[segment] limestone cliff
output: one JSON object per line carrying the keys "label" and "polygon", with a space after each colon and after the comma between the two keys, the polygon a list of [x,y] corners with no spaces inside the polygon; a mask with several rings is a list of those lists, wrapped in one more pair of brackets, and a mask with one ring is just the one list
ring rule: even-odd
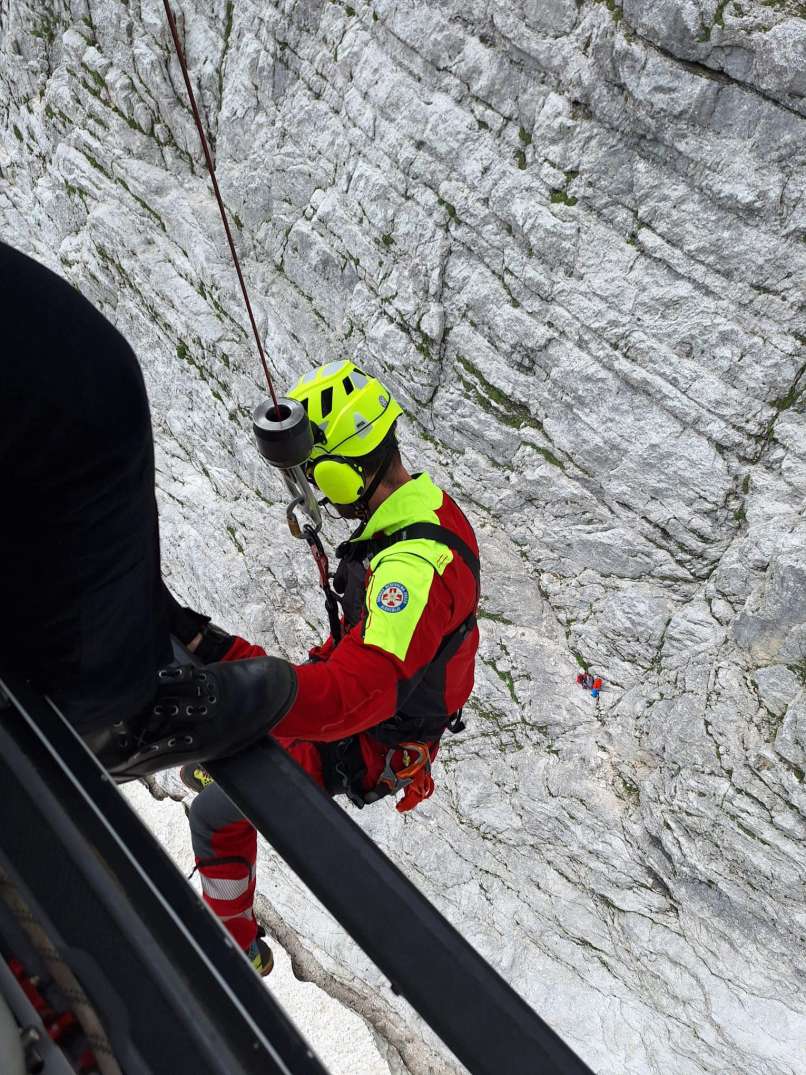
{"label": "limestone cliff", "polygon": [[[806,1055],[806,786],[806,346],[806,198],[806,8],[794,0],[317,0],[186,0],[179,20],[246,272],[279,385],[323,359],[352,355],[388,381],[411,415],[403,436],[407,459],[445,483],[468,509],[483,541],[484,592],[482,657],[467,732],[444,745],[435,798],[404,821],[383,804],[359,819],[444,911],[598,1073],[797,1075]],[[164,18],[158,0],[0,0],[0,216],[3,237],[61,271],[111,318],[139,351],[153,402],[165,565],[177,592],[275,651],[298,657],[322,630],[312,564],[283,531],[282,492],[250,446],[249,410],[265,392]],[[260,881],[273,927],[310,951],[308,969],[370,1018],[411,1072],[454,1071],[454,1063],[267,852]],[[580,664],[607,676],[609,690],[596,703],[573,683]]]}

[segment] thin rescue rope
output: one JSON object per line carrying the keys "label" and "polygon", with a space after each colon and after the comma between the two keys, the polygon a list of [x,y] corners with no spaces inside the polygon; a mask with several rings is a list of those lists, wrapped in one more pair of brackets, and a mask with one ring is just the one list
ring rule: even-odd
{"label": "thin rescue rope", "polygon": [[174,16],[168,0],[163,0],[165,10],[190,102],[192,111],[202,146],[233,260],[255,338],[260,359],[276,414],[279,416],[279,405],[247,291],[217,180],[214,166],[191,84],[183,51],[181,46]]}
{"label": "thin rescue rope", "polygon": [[47,972],[71,1006],[72,1013],[79,1023],[87,1041],[93,1051],[98,1069],[104,1075],[123,1075],[99,1016],[71,969],[41,924],[34,916],[8,873],[0,866],[0,901],[5,904],[45,965]]}

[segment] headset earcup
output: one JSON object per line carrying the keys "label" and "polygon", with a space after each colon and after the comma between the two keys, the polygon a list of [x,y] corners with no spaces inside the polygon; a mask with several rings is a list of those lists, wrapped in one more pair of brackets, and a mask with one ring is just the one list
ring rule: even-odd
{"label": "headset earcup", "polygon": [[330,502],[337,505],[347,505],[355,503],[364,491],[364,480],[357,468],[345,462],[326,458],[312,464],[313,478],[316,485]]}

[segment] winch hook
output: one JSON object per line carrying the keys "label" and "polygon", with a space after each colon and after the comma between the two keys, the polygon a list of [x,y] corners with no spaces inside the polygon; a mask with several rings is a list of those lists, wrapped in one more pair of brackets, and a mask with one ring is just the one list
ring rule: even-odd
{"label": "winch hook", "polygon": [[313,432],[305,409],[298,401],[282,396],[276,406],[272,400],[265,399],[253,411],[253,429],[256,445],[263,458],[272,466],[281,470],[286,486],[292,497],[286,511],[289,530],[294,538],[305,538],[305,534],[296,514],[297,508],[306,515],[314,532],[318,532],[322,525],[322,517],[316,497],[303,469],[314,446]]}

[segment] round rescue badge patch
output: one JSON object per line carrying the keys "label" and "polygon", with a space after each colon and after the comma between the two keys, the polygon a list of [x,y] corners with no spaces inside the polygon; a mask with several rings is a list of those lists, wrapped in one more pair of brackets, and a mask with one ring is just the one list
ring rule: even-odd
{"label": "round rescue badge patch", "polygon": [[377,606],[382,610],[387,612],[394,613],[402,611],[408,603],[409,597],[407,589],[402,583],[395,582],[384,585],[380,591],[377,598]]}

